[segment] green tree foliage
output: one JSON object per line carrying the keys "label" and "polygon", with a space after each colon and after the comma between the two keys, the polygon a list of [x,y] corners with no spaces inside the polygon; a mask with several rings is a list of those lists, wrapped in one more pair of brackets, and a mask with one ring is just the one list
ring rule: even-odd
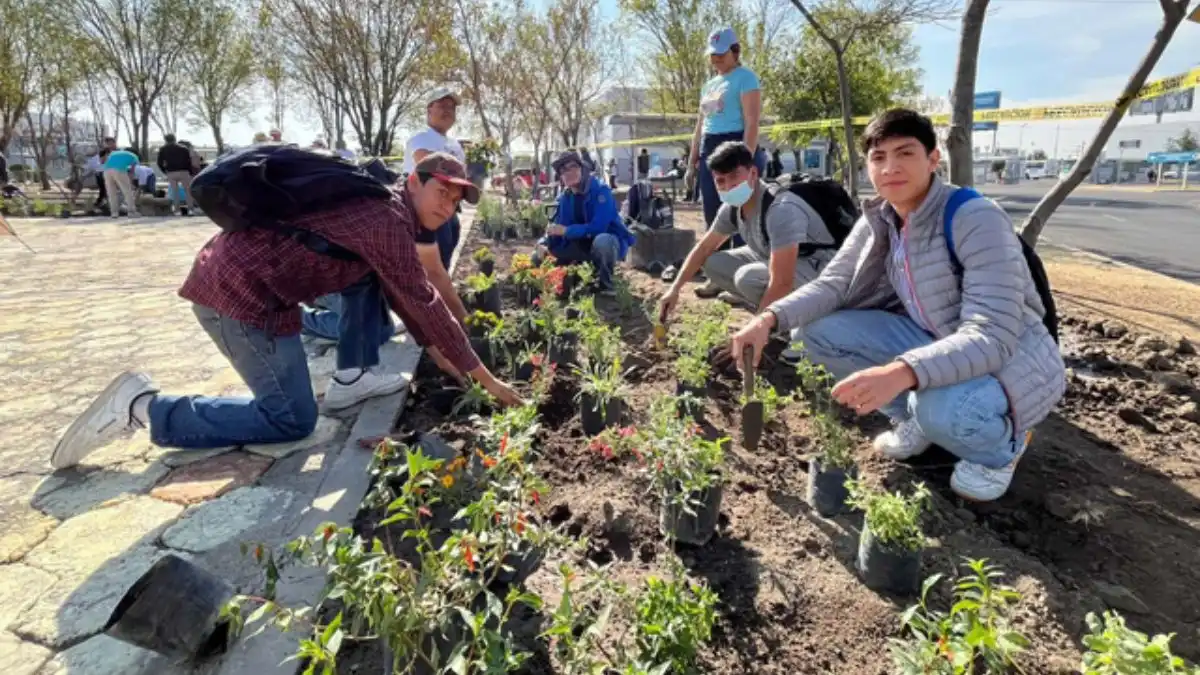
{"label": "green tree foliage", "polygon": [[706,52],[708,35],[714,28],[731,25],[740,36],[746,35],[746,22],[735,0],[620,0],[621,11],[645,39],[645,61],[642,65],[650,84],[655,109],[662,112],[693,113],[698,111],[701,86],[711,77],[711,67]]}
{"label": "green tree foliage", "polygon": [[193,126],[206,126],[211,130],[219,152],[224,150],[222,127],[228,113],[249,113],[249,90],[254,78],[254,55],[251,40],[252,35],[246,17],[240,15],[233,5],[216,4],[214,8],[200,18],[195,37],[197,48],[184,57],[189,77],[193,83],[188,102]]}
{"label": "green tree foliage", "polygon": [[12,139],[16,127],[24,118],[33,94],[33,83],[38,65],[38,50],[42,42],[42,33],[45,26],[44,9],[40,0],[0,0],[0,149],[6,148]]}
{"label": "green tree foliage", "polygon": [[1179,136],[1168,140],[1168,151],[1173,152],[1191,152],[1200,150],[1200,139],[1194,134],[1190,128],[1185,128]]}
{"label": "green tree foliage", "polygon": [[[919,49],[914,41],[912,28],[905,25],[895,25],[883,30],[863,34],[851,43],[845,59],[850,82],[851,116],[871,115],[919,93],[922,72],[917,66]],[[796,122],[841,117],[841,111],[836,60],[834,54],[818,37],[809,25],[801,33],[799,46],[793,53],[793,58],[763,78],[765,93],[771,102],[771,112],[779,122]],[[775,140],[802,145],[819,136],[828,137],[836,143],[841,129],[783,131],[772,136]],[[821,19],[832,24],[838,18],[828,11]]]}

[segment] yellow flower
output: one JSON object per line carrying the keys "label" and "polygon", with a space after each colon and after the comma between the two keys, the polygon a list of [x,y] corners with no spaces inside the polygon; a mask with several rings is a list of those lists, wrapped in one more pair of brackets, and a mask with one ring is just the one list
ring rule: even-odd
{"label": "yellow flower", "polygon": [[447,474],[441,480],[444,487],[448,489],[454,485],[455,481],[453,475]]}

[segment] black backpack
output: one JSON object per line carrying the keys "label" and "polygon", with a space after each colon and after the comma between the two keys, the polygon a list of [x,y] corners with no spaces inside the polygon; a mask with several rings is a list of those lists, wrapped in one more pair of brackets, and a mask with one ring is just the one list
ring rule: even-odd
{"label": "black backpack", "polygon": [[288,225],[288,221],[300,216],[330,209],[350,200],[361,198],[389,199],[393,193],[383,182],[366,171],[331,154],[280,144],[261,144],[242,149],[217,159],[194,178],[191,190],[197,205],[225,232],[236,232],[254,228],[271,229],[291,238],[317,253],[345,260],[359,260],[357,255],[311,232]]}
{"label": "black backpack", "polygon": [[627,194],[625,203],[626,217],[630,223],[639,223],[651,229],[667,229],[673,227],[673,204],[669,197],[656,193],[651,182],[647,180],[639,180],[633,184]]}
{"label": "black backpack", "polygon": [[[1056,306],[1043,262],[1033,248],[1022,238],[1018,236],[1023,255],[1026,261],[1037,292],[1044,306],[1043,323],[1056,343],[1059,342],[1059,323]],[[954,216],[962,205],[973,199],[983,196],[971,187],[959,187],[951,194],[945,206],[943,222],[943,233],[953,269],[956,275],[962,277],[963,267],[957,255],[952,234],[952,224]]]}
{"label": "black backpack", "polygon": [[780,176],[775,185],[769,185],[763,196],[759,211],[760,225],[765,242],[769,242],[769,233],[766,226],[766,215],[776,195],[783,191],[791,192],[805,201],[821,218],[829,233],[834,240],[833,244],[804,243],[799,246],[800,256],[808,256],[821,249],[839,249],[861,215],[859,207],[842,185],[837,181],[804,173],[793,173]]}

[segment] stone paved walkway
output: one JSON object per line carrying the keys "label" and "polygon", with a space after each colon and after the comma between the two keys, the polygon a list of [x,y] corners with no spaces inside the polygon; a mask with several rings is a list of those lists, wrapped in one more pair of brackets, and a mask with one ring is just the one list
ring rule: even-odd
{"label": "stone paved walkway", "polygon": [[[15,221],[19,233],[38,252],[32,255],[11,238],[0,237],[0,379],[5,385],[0,401],[0,660],[8,675],[94,675],[178,672],[162,659],[100,633],[119,597],[153,562],[169,552],[191,557],[245,591],[257,588],[259,573],[239,552],[241,541],[282,542],[325,514],[317,507],[336,464],[355,481],[363,460],[354,456],[351,434],[359,410],[322,418],[315,435],[299,443],[184,456],[152,447],[143,431],[131,441],[111,444],[71,471],[51,472],[47,458],[60,433],[118,371],[128,368],[146,369],[164,391],[209,394],[244,394],[244,386],[195,321],[189,305],[175,294],[198,248],[216,229],[206,218],[110,222],[106,219]],[[384,362],[411,372],[420,353],[412,344],[394,343]],[[311,359],[315,391],[322,392],[333,366],[331,354]],[[353,512],[361,493],[341,500],[340,517]],[[386,406],[371,413],[375,426],[391,424]]]}

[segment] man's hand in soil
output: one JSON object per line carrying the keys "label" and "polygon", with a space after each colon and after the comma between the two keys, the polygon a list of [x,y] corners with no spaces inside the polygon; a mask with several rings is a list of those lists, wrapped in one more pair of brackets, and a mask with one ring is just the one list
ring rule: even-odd
{"label": "man's hand in soil", "polygon": [[677,304],[679,297],[679,291],[673,286],[660,298],[659,307],[658,322],[664,326],[667,320]]}
{"label": "man's hand in soil", "polygon": [[853,410],[859,415],[865,415],[875,411],[893,400],[902,393],[917,387],[917,378],[911,367],[901,361],[895,361],[885,365],[869,368],[853,374],[836,384],[831,392],[834,399]]}
{"label": "man's hand in soil", "polygon": [[527,403],[510,385],[498,379],[492,378],[490,383],[484,385],[488,392],[502,405],[509,407],[517,407],[526,405]]}
{"label": "man's hand in soil", "polygon": [[775,327],[777,319],[774,313],[768,311],[756,316],[733,336],[730,351],[739,370],[743,368],[742,358],[740,356],[747,345],[753,347],[753,364],[756,369],[761,359],[763,350],[770,337],[771,330]]}
{"label": "man's hand in soil", "polygon": [[436,347],[430,346],[425,350],[433,358],[437,366],[444,372],[455,380],[460,386],[466,386],[466,379],[463,374],[454,367]]}

